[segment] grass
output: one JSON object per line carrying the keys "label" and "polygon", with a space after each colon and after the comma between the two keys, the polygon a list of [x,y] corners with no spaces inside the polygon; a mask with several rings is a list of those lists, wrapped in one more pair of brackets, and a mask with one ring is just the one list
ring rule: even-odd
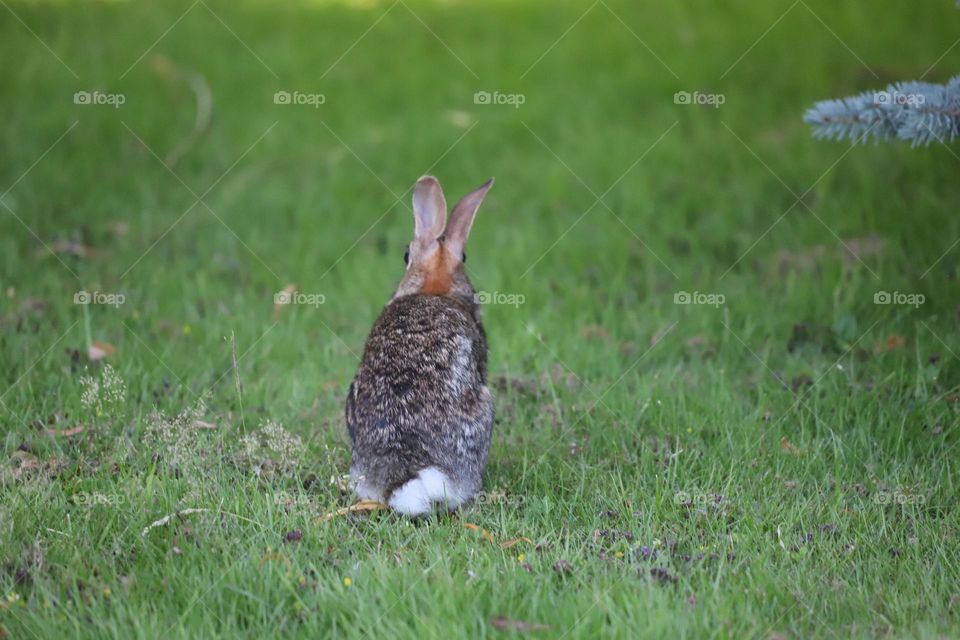
{"label": "grass", "polygon": [[[559,637],[949,637],[959,633],[957,462],[960,339],[957,334],[958,151],[949,148],[855,147],[813,141],[800,116],[813,101],[919,77],[942,82],[960,67],[960,49],[952,49],[959,15],[949,2],[902,3],[637,3],[205,2],[195,4],[9,2],[2,25],[0,213],[3,470],[0,491],[0,637],[530,636]],[[403,249],[412,231],[408,188],[426,171],[439,176],[450,200],[496,175],[467,250],[476,288],[514,297],[485,310],[498,417],[482,502],[415,524],[388,514],[317,518],[352,501],[337,485],[350,460],[341,407],[367,332],[401,274]],[[94,410],[84,406],[82,376],[102,377],[104,364],[85,355],[91,339],[117,348],[107,360],[126,384],[126,399]],[[152,445],[149,426],[192,408],[205,395],[208,429],[175,431],[183,464],[170,470],[171,449]],[[170,171],[160,162],[194,126],[193,74],[199,74],[214,99],[210,125]],[[272,420],[303,441],[298,457],[280,459],[266,447],[245,457],[240,439]],[[291,306],[274,316],[273,294],[292,283],[324,304]],[[720,108],[675,105],[674,92],[722,93]],[[76,90],[124,95],[121,107],[74,104]],[[321,106],[273,104],[276,91],[325,95]],[[73,304],[79,290],[124,295],[123,305]],[[477,91],[524,95],[522,106],[474,104]],[[880,290],[924,296],[920,306],[874,304]],[[680,290],[724,297],[716,306],[674,304]],[[147,531],[152,522],[184,508],[203,509]]]}

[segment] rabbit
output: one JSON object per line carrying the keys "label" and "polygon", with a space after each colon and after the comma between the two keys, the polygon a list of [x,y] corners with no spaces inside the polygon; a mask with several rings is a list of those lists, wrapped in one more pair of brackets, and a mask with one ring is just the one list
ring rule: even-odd
{"label": "rabbit", "polygon": [[439,181],[430,175],[419,178],[413,191],[414,237],[405,254],[406,271],[392,297],[371,330],[355,377],[349,389],[345,410],[347,426],[352,445],[351,482],[359,498],[384,503],[401,514],[417,518],[432,512],[437,503],[451,511],[470,501],[480,489],[490,445],[495,414],[493,397],[487,386],[487,341],[473,287],[464,271],[464,247],[479,206],[495,180],[491,179],[459,201],[453,208],[448,224],[446,202]]}

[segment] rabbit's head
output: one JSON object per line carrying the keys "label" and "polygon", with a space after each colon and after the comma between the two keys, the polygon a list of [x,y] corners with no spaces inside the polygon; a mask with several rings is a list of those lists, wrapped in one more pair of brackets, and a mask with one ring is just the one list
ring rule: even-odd
{"label": "rabbit's head", "polygon": [[493,177],[460,200],[452,209],[448,224],[446,203],[440,183],[433,176],[423,176],[416,182],[413,194],[413,211],[415,222],[415,233],[405,256],[407,270],[394,295],[394,299],[410,294],[473,296],[474,291],[464,270],[464,248],[477,211],[487,192],[494,182]]}

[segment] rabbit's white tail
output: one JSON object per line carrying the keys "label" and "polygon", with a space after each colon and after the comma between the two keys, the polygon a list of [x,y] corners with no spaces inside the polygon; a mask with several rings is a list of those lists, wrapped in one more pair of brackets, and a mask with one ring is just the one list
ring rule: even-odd
{"label": "rabbit's white tail", "polygon": [[437,502],[444,503],[448,509],[454,509],[464,502],[465,498],[447,475],[436,467],[428,467],[421,470],[417,476],[408,481],[393,493],[388,503],[391,508],[405,515],[416,516],[427,514],[433,509],[433,503]]}

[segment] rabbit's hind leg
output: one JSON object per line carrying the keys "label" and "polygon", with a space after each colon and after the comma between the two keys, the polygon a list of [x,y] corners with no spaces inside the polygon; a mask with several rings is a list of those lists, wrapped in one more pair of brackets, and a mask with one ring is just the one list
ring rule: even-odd
{"label": "rabbit's hind leg", "polygon": [[385,502],[385,493],[383,487],[378,486],[363,474],[357,473],[354,468],[350,474],[353,485],[354,491],[361,500],[370,500],[380,502]]}

